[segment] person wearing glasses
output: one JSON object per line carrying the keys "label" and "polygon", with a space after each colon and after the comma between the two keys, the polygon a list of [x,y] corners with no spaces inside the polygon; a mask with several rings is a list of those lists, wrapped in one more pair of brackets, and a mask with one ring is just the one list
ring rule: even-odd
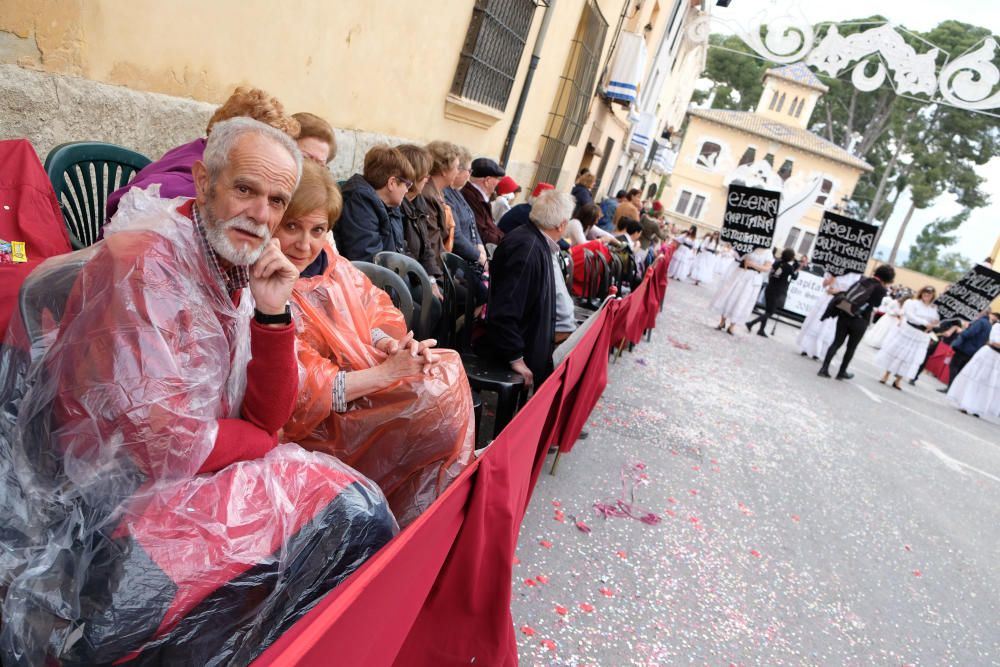
{"label": "person wearing glasses", "polygon": [[373,262],[374,256],[380,252],[387,251],[401,253],[405,251],[402,216],[399,207],[409,189],[414,185],[415,177],[413,167],[398,149],[387,145],[376,145],[369,150],[365,157],[363,173],[354,175],[342,186],[343,208],[341,217],[333,232],[339,253],[351,261]]}

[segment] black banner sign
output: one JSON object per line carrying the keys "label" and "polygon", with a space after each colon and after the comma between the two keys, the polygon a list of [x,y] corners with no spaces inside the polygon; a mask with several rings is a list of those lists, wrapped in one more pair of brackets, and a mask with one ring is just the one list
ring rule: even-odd
{"label": "black banner sign", "polygon": [[876,226],[827,211],[823,216],[815,242],[811,260],[813,264],[821,267],[834,276],[840,276],[850,273],[864,274],[873,249],[877,231]]}
{"label": "black banner sign", "polygon": [[747,187],[733,184],[729,186],[726,207],[721,234],[721,241],[730,243],[740,257],[758,248],[771,248],[779,210],[780,193],[763,189]]}
{"label": "black banner sign", "polygon": [[983,266],[975,266],[937,298],[935,302],[942,320],[958,317],[970,321],[975,320],[983,310],[987,309],[1000,293],[1000,273]]}

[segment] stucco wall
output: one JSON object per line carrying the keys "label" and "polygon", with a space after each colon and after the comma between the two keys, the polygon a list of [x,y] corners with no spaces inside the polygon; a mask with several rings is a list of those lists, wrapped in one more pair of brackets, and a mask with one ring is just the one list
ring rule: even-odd
{"label": "stucco wall", "polygon": [[[46,72],[206,103],[221,103],[237,85],[255,85],[277,95],[291,111],[307,110],[319,114],[347,133],[358,131],[358,150],[384,135],[422,142],[442,138],[466,145],[474,154],[499,156],[512,117],[543,10],[537,9],[507,106],[487,129],[446,117],[445,106],[470,21],[474,0],[426,0],[418,5],[382,0],[359,2],[305,0],[281,6],[262,0],[173,1],[167,4],[145,0],[4,0],[0,21],[0,62]],[[508,169],[520,181],[529,181],[534,174],[540,138],[585,0],[562,0],[557,3]],[[54,141],[95,136],[156,154],[164,148],[138,127],[133,133],[116,120],[103,125],[86,115],[79,120],[80,136],[66,137],[53,130]],[[162,137],[196,136],[206,107],[192,107],[191,115],[161,130]],[[58,118],[67,108],[38,97],[31,109],[47,108],[49,121],[77,126],[77,120]],[[610,27],[605,54],[621,7],[620,0],[597,1]],[[3,103],[3,136],[13,135],[19,125],[9,117],[18,107]],[[47,145],[49,133],[34,129],[26,135]],[[134,117],[136,125],[154,124],[148,117]],[[572,155],[578,163],[587,135]],[[126,116],[111,106],[106,112],[115,118]],[[341,142],[347,151],[350,134]]]}

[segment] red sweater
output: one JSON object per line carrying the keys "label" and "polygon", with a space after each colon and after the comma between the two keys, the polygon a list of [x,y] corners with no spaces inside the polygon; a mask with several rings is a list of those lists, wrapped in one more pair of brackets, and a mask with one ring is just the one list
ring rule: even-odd
{"label": "red sweater", "polygon": [[261,458],[278,443],[277,432],[290,418],[294,409],[298,385],[298,377],[295,353],[295,334],[293,324],[280,328],[272,328],[250,322],[252,359],[248,365],[246,390],[241,409],[242,419],[221,419],[213,450],[199,469],[199,473],[214,472],[234,462]]}

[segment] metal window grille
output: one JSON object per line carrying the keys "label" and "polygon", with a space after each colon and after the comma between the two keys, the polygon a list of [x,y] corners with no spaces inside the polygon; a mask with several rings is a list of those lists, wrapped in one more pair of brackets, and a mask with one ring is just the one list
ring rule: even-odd
{"label": "metal window grille", "polygon": [[534,10],[536,5],[534,0],[477,0],[453,83],[451,93],[501,111],[505,109],[508,101],[530,28]]}
{"label": "metal window grille", "polygon": [[600,57],[602,52],[608,24],[593,0],[588,0],[583,10],[559,84],[542,139],[542,147],[535,183],[544,182],[556,184],[562,170],[568,146],[576,144],[580,139],[594,92]]}

